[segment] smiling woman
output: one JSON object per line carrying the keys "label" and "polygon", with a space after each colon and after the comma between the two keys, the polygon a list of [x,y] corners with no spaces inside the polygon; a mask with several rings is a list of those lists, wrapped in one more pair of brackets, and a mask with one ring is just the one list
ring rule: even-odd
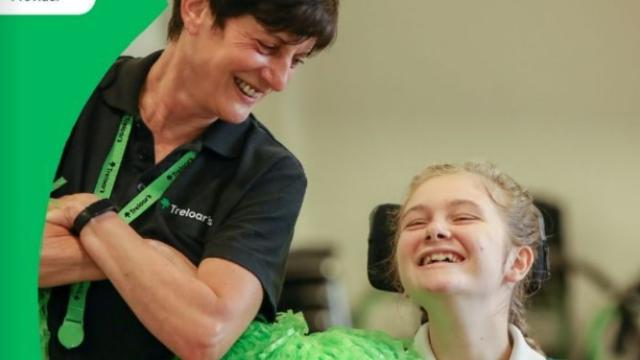
{"label": "smiling woman", "polygon": [[[184,359],[220,359],[256,316],[273,320],[282,286],[287,254],[306,187],[306,178],[300,162],[251,114],[253,107],[272,91],[283,91],[302,60],[328,46],[336,35],[338,0],[175,0],[167,48],[143,58],[120,57],[104,77],[85,106],[69,138],[56,175],[68,181],[52,195],[58,198],[48,210],[40,267],[40,287],[51,288],[50,297],[43,296],[42,313],[45,357],[52,359],[80,358],[169,359],[175,354]],[[94,211],[97,202],[104,211]]]}
{"label": "smiling woman", "polygon": [[[190,85],[187,89],[194,115],[207,118],[222,118],[229,122],[239,123],[245,119],[257,102],[273,91],[283,91],[294,73],[298,64],[312,52],[317,41],[315,37],[308,38],[284,32],[272,32],[252,16],[243,16],[227,19],[222,27],[218,26],[208,7],[198,8],[192,5],[194,20],[187,23],[183,31],[193,36],[181,36],[165,50],[165,57],[159,60],[149,74],[149,81],[160,81],[165,78],[167,70],[174,68],[181,69],[181,80]],[[142,104],[153,104],[153,94],[143,93]]]}
{"label": "smiling woman", "polygon": [[541,216],[528,192],[507,175],[488,164],[468,163],[460,167],[447,164],[430,166],[413,179],[408,196],[398,214],[394,260],[399,289],[423,310],[426,322],[418,331],[415,338],[415,348],[427,359],[446,358],[543,359],[535,343],[526,336],[523,303],[525,287],[532,274],[531,270],[538,246],[544,236]]}

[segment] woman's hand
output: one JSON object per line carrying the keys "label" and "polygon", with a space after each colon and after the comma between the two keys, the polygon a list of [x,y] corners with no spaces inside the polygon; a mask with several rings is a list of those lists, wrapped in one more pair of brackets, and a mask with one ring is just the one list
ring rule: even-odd
{"label": "woman's hand", "polygon": [[[49,287],[62,285],[84,281],[100,280],[105,278],[103,272],[98,268],[89,255],[84,249],[77,237],[71,233],[70,228],[62,224],[46,220],[45,223],[40,256],[39,279],[39,287]],[[54,210],[58,212],[62,211],[61,208],[52,209],[58,205],[54,198],[49,207],[48,213]]]}
{"label": "woman's hand", "polygon": [[85,281],[100,280],[106,277],[85,250],[77,237],[71,231],[75,219],[82,210],[97,200],[96,195],[80,193],[50,200],[47,211],[43,235],[40,259],[39,280],[39,287],[49,287]]}
{"label": "woman's hand", "polygon": [[50,201],[46,216],[46,220],[47,224],[62,226],[63,227],[70,230],[73,226],[74,221],[80,212],[81,212],[88,206],[99,200],[99,199],[95,194],[87,193],[76,193],[78,194],[67,195],[57,199],[53,199]]}

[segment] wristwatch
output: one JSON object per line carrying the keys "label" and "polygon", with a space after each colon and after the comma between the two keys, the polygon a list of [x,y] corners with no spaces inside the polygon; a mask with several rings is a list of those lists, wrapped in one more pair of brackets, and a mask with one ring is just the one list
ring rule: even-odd
{"label": "wristwatch", "polygon": [[78,214],[73,223],[72,230],[74,234],[78,236],[85,225],[93,218],[105,213],[109,211],[113,211],[117,212],[118,210],[117,206],[110,200],[105,198],[97,201],[88,206],[82,211]]}

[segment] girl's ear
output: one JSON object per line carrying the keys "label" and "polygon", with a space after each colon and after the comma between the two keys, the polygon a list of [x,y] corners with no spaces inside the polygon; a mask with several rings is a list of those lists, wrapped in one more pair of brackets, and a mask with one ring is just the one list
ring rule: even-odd
{"label": "girl's ear", "polygon": [[507,262],[507,268],[503,279],[508,283],[516,283],[524,279],[533,264],[534,258],[533,250],[528,246],[518,246],[520,247],[515,247],[510,251],[509,258]]}

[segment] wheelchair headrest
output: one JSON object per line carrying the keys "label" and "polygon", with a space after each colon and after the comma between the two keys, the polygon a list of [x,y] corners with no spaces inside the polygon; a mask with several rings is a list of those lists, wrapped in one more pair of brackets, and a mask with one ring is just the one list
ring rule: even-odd
{"label": "wheelchair headrest", "polygon": [[391,257],[393,250],[393,240],[395,233],[394,224],[396,215],[400,208],[399,204],[383,204],[374,208],[370,215],[370,228],[368,242],[368,277],[369,281],[374,288],[385,291],[395,292],[399,290],[394,283],[391,274]]}

